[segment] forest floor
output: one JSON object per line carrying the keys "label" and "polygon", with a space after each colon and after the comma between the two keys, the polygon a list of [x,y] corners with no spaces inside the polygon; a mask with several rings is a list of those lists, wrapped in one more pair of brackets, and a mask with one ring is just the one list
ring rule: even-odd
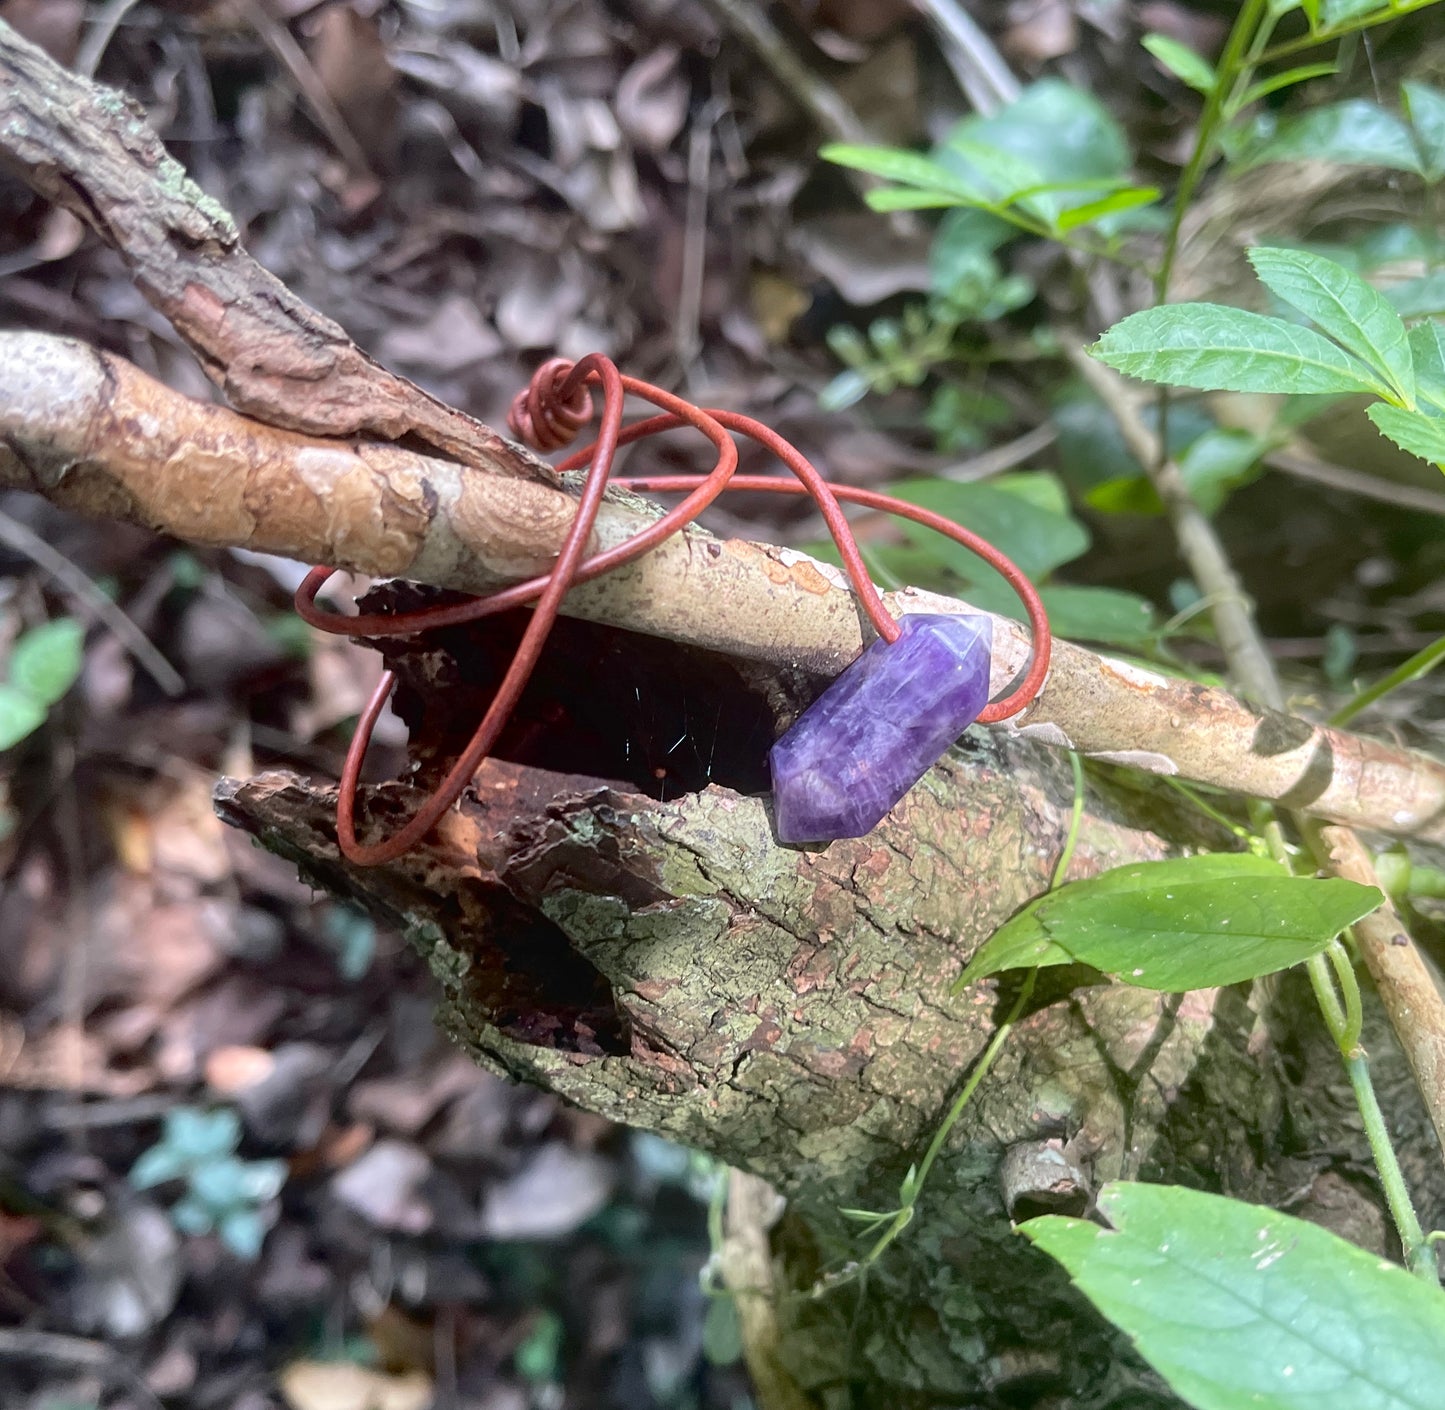
{"label": "forest floor", "polygon": [[[432,1026],[433,983],[403,939],[323,896],[214,817],[214,779],[278,766],[333,778],[380,664],[371,650],[310,631],[289,609],[301,566],[241,553],[200,551],[13,495],[0,499],[0,651],[28,627],[64,615],[89,624],[79,683],[34,734],[0,758],[0,1395],[5,1410],[281,1410],[522,1410],[526,1407],[730,1410],[750,1404],[732,1322],[700,1288],[717,1171],[689,1153],[625,1131],[472,1066]],[[947,469],[975,450],[925,425],[925,393],[908,388],[837,411],[819,400],[840,369],[827,330],[895,310],[930,287],[928,227],[872,215],[841,170],[820,167],[817,97],[777,79],[716,5],[694,0],[162,0],[87,6],[79,0],[2,0],[0,19],[140,101],[177,159],[235,215],[251,253],[383,362],[493,425],[543,356],[605,350],[628,371],[766,419],[848,484]],[[1370,590],[1424,591],[1439,567],[1387,507],[1324,491],[1284,517],[1287,489],[1238,508],[1242,562],[1283,656],[1314,668],[1345,621],[1356,650],[1405,653],[1445,603],[1376,613]],[[197,398],[215,395],[183,345],[134,289],[119,259],[61,212],[0,181],[0,323],[74,335],[116,351]],[[833,0],[769,9],[815,84],[878,140],[914,145],[964,110],[945,43],[905,0]],[[1179,157],[1177,94],[1136,44],[1140,27],[1171,30],[1206,50],[1221,37],[1223,5],[1072,4],[989,6],[994,40],[1024,80],[1050,70],[1102,93],[1161,170]],[[1167,607],[1178,564],[1157,519],[1143,532],[1101,532],[1076,581],[1131,588]],[[766,500],[718,510],[713,529],[793,542],[818,537],[804,511]],[[987,440],[1024,435],[1047,414],[1034,385],[1005,373]],[[96,595],[121,603],[162,665],[95,625]],[[379,779],[402,766],[404,730],[384,719],[368,770]],[[27,545],[28,529],[90,581],[67,587]],[[1438,711],[1412,696],[1413,728]],[[1304,553],[1310,578],[1276,571]]]}

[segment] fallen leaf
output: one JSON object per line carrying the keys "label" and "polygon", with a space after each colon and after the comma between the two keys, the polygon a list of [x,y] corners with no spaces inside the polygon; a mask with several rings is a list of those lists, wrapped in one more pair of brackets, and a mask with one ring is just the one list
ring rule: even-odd
{"label": "fallen leaf", "polygon": [[281,1390],[292,1410],[427,1410],[434,1398],[431,1378],[419,1371],[391,1375],[347,1362],[296,1361],[284,1368],[279,1377]]}
{"label": "fallen leaf", "polygon": [[253,1046],[225,1046],[212,1051],[206,1059],[204,1069],[207,1083],[218,1095],[229,1097],[260,1082],[271,1074],[275,1066],[275,1058],[269,1050]]}
{"label": "fallen leaf", "polygon": [[431,1163],[425,1154],[415,1146],[397,1140],[384,1140],[378,1142],[355,1162],[331,1181],[331,1191],[337,1199],[378,1227],[413,1234],[424,1232],[434,1222],[430,1204],[418,1193],[431,1171]]}
{"label": "fallen leaf", "polygon": [[489,1236],[500,1239],[555,1239],[577,1228],[606,1204],[611,1194],[614,1172],[610,1162],[599,1156],[553,1142],[541,1147],[516,1175],[490,1188],[482,1211],[482,1228]]}

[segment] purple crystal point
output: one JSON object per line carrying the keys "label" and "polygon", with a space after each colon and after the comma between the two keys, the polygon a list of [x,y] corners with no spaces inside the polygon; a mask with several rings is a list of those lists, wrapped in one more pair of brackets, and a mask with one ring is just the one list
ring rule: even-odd
{"label": "purple crystal point", "polygon": [[784,843],[817,842],[862,836],[873,829],[978,715],[988,700],[991,622],[988,617],[912,614],[902,617],[897,642],[875,641],[841,674],[774,745],[770,754],[777,836]]}

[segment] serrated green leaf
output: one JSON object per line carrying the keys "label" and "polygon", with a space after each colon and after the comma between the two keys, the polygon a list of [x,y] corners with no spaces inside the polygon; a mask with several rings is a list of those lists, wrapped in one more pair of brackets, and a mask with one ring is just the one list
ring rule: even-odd
{"label": "serrated green leaf", "polygon": [[1255,247],[1247,254],[1260,280],[1279,298],[1305,315],[1333,339],[1380,374],[1405,404],[1414,405],[1415,381],[1411,351],[1402,319],[1379,292],[1354,272],[1322,256],[1299,249]]}
{"label": "serrated green leaf", "polygon": [[[1019,496],[990,484],[953,482],[939,479],[915,479],[893,486],[890,492],[909,502],[931,510],[969,528],[999,548],[1033,579],[1085,553],[1090,542],[1087,530],[1073,517],[1042,509]],[[935,554],[941,563],[971,581],[985,571],[982,562],[961,546],[922,527],[905,522],[901,526],[910,541]]]}
{"label": "serrated green leaf", "polygon": [[1276,879],[1286,876],[1279,863],[1247,853],[1210,853],[1192,857],[1126,865],[1085,880],[1072,882],[1036,899],[998,929],[975,954],[954,987],[954,991],[976,980],[1009,969],[1074,963],[1074,955],[1053,939],[1039,913],[1047,904],[1070,900],[1086,901],[1102,897],[1127,897],[1174,885],[1199,885],[1231,880]]}
{"label": "serrated green leaf", "polygon": [[1273,162],[1319,161],[1420,172],[1420,160],[1411,131],[1398,117],[1366,99],[1351,99],[1340,103],[1322,106],[1276,124],[1271,116],[1264,119],[1234,160],[1237,167],[1248,169]]}
{"label": "serrated green leaf", "polygon": [[1402,449],[1445,469],[1445,418],[1438,418],[1380,403],[1376,403],[1367,408],[1367,414],[1380,432]]}
{"label": "serrated green leaf", "polygon": [[1405,81],[1401,86],[1402,101],[1413,130],[1420,155],[1423,174],[1428,182],[1438,182],[1445,173],[1445,95],[1440,90],[1419,82]]}
{"label": "serrated green leaf", "polygon": [[61,618],[34,628],[21,635],[12,648],[7,673],[9,684],[27,694],[44,707],[51,706],[64,696],[79,675],[83,662],[84,626],[73,619]]}
{"label": "serrated green leaf", "polygon": [[1445,327],[1433,320],[1428,320],[1413,327],[1408,334],[1417,378],[1417,394],[1420,399],[1445,411]]}
{"label": "serrated green leaf", "polygon": [[1020,1232],[1066,1267],[1075,1285],[1119,1328],[1179,1396],[1200,1410],[1437,1410],[1445,1380],[1445,1296],[1398,1267],[1308,1222],[1258,1206],[1178,1187],[1110,1183],[1101,1190],[1097,1207],[1113,1228],[1051,1214],[1022,1224]]}
{"label": "serrated green leaf", "polygon": [[1300,66],[1272,76],[1251,86],[1239,101],[1237,110],[1241,110],[1261,99],[1285,88],[1297,85],[1315,78],[1332,75],[1338,72],[1338,65],[1334,63],[1316,63]]}
{"label": "serrated green leaf", "polygon": [[1075,959],[1138,987],[1170,993],[1242,982],[1281,970],[1320,952],[1343,929],[1378,907],[1383,898],[1379,890],[1336,878],[1246,876],[1154,886],[1128,894],[1069,895],[1066,888],[1041,902],[1036,917],[1051,941]]}
{"label": "serrated green leaf", "polygon": [[1310,394],[1369,391],[1384,396],[1388,391],[1370,371],[1336,345],[1311,330],[1277,319],[1222,305],[1189,303],[1165,305],[1135,313],[1109,329],[1089,351],[1108,365],[1144,380],[1209,390]]}
{"label": "serrated green leaf", "polygon": [[19,690],[7,684],[0,683],[0,751],[11,748],[36,730],[44,723],[47,713],[47,708],[27,692]]}
{"label": "serrated green leaf", "polygon": [[1171,73],[1187,85],[1206,95],[1213,91],[1216,81],[1216,74],[1211,64],[1195,51],[1179,41],[1161,33],[1148,33],[1141,41],[1144,48]]}

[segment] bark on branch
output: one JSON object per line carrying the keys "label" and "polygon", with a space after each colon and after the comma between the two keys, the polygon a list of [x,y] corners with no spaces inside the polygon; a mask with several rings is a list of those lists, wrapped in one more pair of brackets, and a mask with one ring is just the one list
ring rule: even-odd
{"label": "bark on branch", "polygon": [[[34,334],[0,334],[0,485],[32,490],[80,512],[128,519],[197,543],[237,545],[467,592],[482,592],[545,571],[556,552],[575,505],[567,490],[477,465],[469,469],[382,443],[327,441],[283,431],[173,393],[120,359],[69,340]],[[1226,691],[1163,676],[1061,641],[1048,685],[1017,731],[1025,737],[1105,760],[1286,804],[1322,820],[1445,842],[1445,766],[1428,756],[1241,701]],[[865,628],[851,593],[831,568],[788,550],[694,532],[678,537],[636,564],[572,592],[564,609],[568,614],[784,668],[834,675],[861,649]],[[1027,635],[1016,622],[995,617],[995,691],[1002,688],[1027,658]],[[593,548],[608,547],[635,532],[650,509],[631,497],[605,506]],[[887,595],[893,610],[965,611],[967,605],[914,590]]]}

